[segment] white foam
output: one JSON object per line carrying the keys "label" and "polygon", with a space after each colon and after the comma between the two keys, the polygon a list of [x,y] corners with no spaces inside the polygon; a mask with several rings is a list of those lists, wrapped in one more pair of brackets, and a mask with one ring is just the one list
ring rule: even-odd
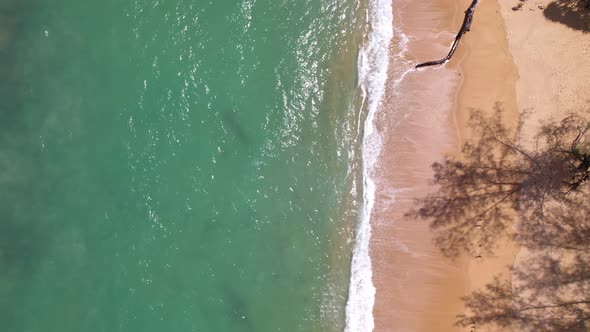
{"label": "white foam", "polygon": [[373,309],[375,298],[375,288],[372,281],[372,270],[369,249],[371,234],[371,228],[370,221],[375,199],[375,184],[372,178],[371,174],[380,152],[381,140],[374,127],[374,118],[385,92],[389,62],[389,48],[393,35],[393,17],[391,0],[370,0],[368,17],[370,26],[366,45],[361,48],[358,62],[359,84],[363,94],[363,107],[367,101],[368,114],[364,124],[364,132],[362,146],[363,205],[357,227],[351,267],[351,273],[348,299],[346,307],[346,332],[368,332],[373,330],[374,326]]}

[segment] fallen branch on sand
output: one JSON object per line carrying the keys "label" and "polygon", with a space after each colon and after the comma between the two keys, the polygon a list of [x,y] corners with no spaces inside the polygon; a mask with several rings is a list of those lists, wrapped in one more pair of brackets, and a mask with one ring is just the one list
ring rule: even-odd
{"label": "fallen branch on sand", "polygon": [[461,28],[457,34],[451,48],[449,54],[444,58],[439,60],[422,63],[415,66],[416,69],[429,66],[441,65],[449,61],[455,52],[460,40],[465,33],[469,32],[472,22],[475,9],[480,0],[473,0],[470,6],[465,12],[465,17]]}

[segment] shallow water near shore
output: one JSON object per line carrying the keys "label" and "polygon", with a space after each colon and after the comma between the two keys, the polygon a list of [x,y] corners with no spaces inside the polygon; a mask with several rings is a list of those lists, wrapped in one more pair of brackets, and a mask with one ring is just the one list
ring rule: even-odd
{"label": "shallow water near shore", "polygon": [[324,0],[290,1],[118,1],[31,0],[0,2],[1,33],[0,58],[1,106],[0,181],[4,188],[0,205],[0,325],[6,331],[328,331],[343,329],[357,201],[360,101],[355,74],[365,19],[363,5],[352,0],[336,3]]}

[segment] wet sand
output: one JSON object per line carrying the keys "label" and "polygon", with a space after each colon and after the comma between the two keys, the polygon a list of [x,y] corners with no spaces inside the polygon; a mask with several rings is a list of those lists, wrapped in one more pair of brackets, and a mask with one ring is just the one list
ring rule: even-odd
{"label": "wet sand", "polygon": [[[442,256],[432,242],[432,234],[427,223],[407,218],[403,215],[412,207],[414,199],[422,196],[431,190],[429,182],[432,175],[430,165],[456,146],[456,139],[450,115],[456,104],[457,90],[462,80],[457,63],[451,63],[447,67],[409,72],[399,84],[390,81],[389,90],[377,119],[377,126],[383,137],[380,164],[374,176],[378,187],[372,221],[373,233],[371,252],[374,269],[374,282],[377,290],[375,308],[375,331],[459,331],[453,325],[456,314],[462,312],[462,303],[458,298],[464,294],[466,285],[466,266],[464,260],[450,261]],[[461,21],[458,7],[453,0],[429,2],[398,1],[394,4],[396,36],[400,36],[400,29],[408,35],[406,57],[392,59],[390,77],[398,78],[413,64],[442,57],[448,52],[448,48]]]}
{"label": "wet sand", "polygon": [[[517,116],[515,90],[517,72],[508,48],[504,26],[498,4],[494,1],[482,1],[476,11],[472,31],[465,35],[453,59],[443,67],[408,72],[399,84],[390,79],[388,94],[377,119],[377,126],[383,137],[380,165],[373,176],[378,184],[376,202],[372,221],[373,233],[371,252],[374,268],[374,281],[377,291],[374,311],[376,331],[418,332],[423,331],[468,331],[453,325],[457,316],[465,311],[460,297],[491,280],[492,276],[512,263],[516,250],[513,246],[507,246],[494,257],[483,257],[476,260],[471,257],[461,257],[455,260],[444,257],[433,244],[433,232],[425,221],[413,220],[404,215],[414,206],[414,200],[432,191],[430,165],[447,154],[457,154],[462,144],[470,135],[467,121],[471,108],[491,112],[498,102],[505,108],[507,122],[512,122]],[[411,64],[437,59],[445,56],[463,19],[463,12],[472,1],[439,0],[426,3],[411,1],[398,1],[394,4],[395,26],[408,35],[407,50],[404,56],[392,59],[390,78],[399,78]]]}

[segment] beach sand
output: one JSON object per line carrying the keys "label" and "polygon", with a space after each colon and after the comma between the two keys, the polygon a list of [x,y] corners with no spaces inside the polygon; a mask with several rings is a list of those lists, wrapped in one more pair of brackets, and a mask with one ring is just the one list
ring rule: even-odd
{"label": "beach sand", "polygon": [[388,92],[376,120],[376,126],[383,138],[379,164],[373,176],[377,184],[376,200],[372,218],[373,235],[371,242],[371,256],[374,268],[374,281],[377,292],[374,310],[375,318],[375,331],[461,331],[453,325],[455,315],[462,312],[462,304],[459,298],[464,294],[467,283],[465,262],[461,259],[454,261],[444,258],[433,244],[431,230],[426,222],[410,219],[404,216],[414,205],[414,200],[430,191],[431,164],[456,147],[456,136],[450,116],[456,104],[457,90],[462,80],[459,68],[455,62],[445,67],[408,72],[400,83],[394,82],[416,63],[443,57],[447,52],[462,19],[460,5],[454,0],[443,0],[430,2],[396,1],[394,5],[396,35],[395,46],[403,41],[402,31],[408,36],[405,53],[401,56],[397,55],[402,50],[393,50],[394,58],[390,67]]}
{"label": "beach sand", "polygon": [[[590,85],[590,28],[590,13],[562,5],[567,1],[557,0],[526,1],[520,11],[511,9],[520,2],[516,0],[483,0],[477,7],[471,31],[465,35],[453,59],[443,67],[408,72],[400,82],[394,82],[410,67],[399,64],[405,61],[412,64],[443,58],[463,20],[463,12],[472,1],[437,0],[426,3],[405,0],[394,2],[396,35],[401,43],[400,30],[408,36],[406,52],[401,56],[394,52],[388,93],[377,119],[377,128],[383,136],[382,155],[374,176],[378,184],[376,202],[372,220],[373,234],[371,249],[377,293],[374,311],[376,331],[440,331],[470,331],[453,325],[457,315],[466,312],[460,297],[485,285],[498,273],[510,279],[508,268],[525,252],[509,241],[502,242],[492,256],[462,257],[453,261],[441,255],[432,243],[433,233],[426,222],[409,219],[404,214],[414,206],[414,200],[434,190],[430,185],[432,163],[447,154],[460,156],[461,145],[473,135],[467,121],[473,109],[490,115],[496,106],[503,109],[503,120],[508,127],[514,125],[522,111],[529,113],[523,131],[522,141],[529,144],[541,121],[554,117],[558,118],[571,111],[582,112],[588,108]],[[476,332],[500,330],[478,325]]]}
{"label": "beach sand", "polygon": [[[443,67],[434,67],[408,73],[400,84],[390,83],[391,90],[378,117],[378,128],[384,136],[380,166],[375,175],[379,185],[373,220],[373,235],[371,253],[374,264],[374,277],[377,290],[375,309],[376,331],[462,331],[469,330],[455,326],[456,316],[465,312],[460,298],[471,290],[487,283],[498,272],[503,270],[512,263],[516,250],[514,246],[506,245],[492,257],[473,258],[463,257],[453,260],[443,256],[433,244],[433,232],[426,222],[412,219],[404,215],[414,206],[414,200],[432,191],[430,165],[447,154],[457,154],[462,144],[470,135],[467,120],[472,108],[491,113],[496,105],[503,105],[507,122],[513,122],[517,115],[515,87],[517,71],[509,51],[505,28],[498,3],[487,0],[481,2],[476,11],[472,31],[465,35],[453,59]],[[443,57],[447,52],[463,19],[463,13],[471,1],[451,1],[441,0],[428,3],[405,1],[395,3],[396,27],[408,35],[407,49],[404,59],[414,64]],[[401,74],[395,64],[400,59],[393,59],[392,78]]]}
{"label": "beach sand", "polygon": [[[481,1],[478,6],[472,30],[467,36],[458,55],[461,55],[460,65],[465,78],[459,92],[458,106],[454,114],[458,138],[457,151],[465,141],[474,138],[468,122],[471,111],[477,110],[489,116],[495,112],[495,108],[501,108],[503,112],[503,122],[508,127],[514,127],[518,121],[519,113],[516,97],[516,86],[518,78],[518,69],[513,59],[507,38],[506,28],[498,1]],[[476,258],[470,257],[468,262],[467,279],[467,294],[484,286],[491,281],[498,275],[505,280],[511,278],[509,270],[519,250],[517,246],[507,239],[501,239],[492,255],[483,253]],[[487,331],[510,331],[510,329],[501,330],[496,327],[476,326],[476,331],[480,332]]]}
{"label": "beach sand", "polygon": [[[570,112],[590,119],[590,63],[590,10],[584,8],[582,1],[548,0],[526,1],[520,10],[513,10],[514,5],[511,1],[501,0],[501,12],[506,24],[510,51],[520,74],[516,86],[516,96],[518,111],[526,114],[520,140],[533,149],[535,135],[543,122],[562,119]],[[514,262],[515,267],[525,270],[524,261],[532,255],[544,254],[521,247]]]}
{"label": "beach sand", "polygon": [[525,123],[523,139],[530,140],[538,128],[540,122],[552,117],[559,118],[570,112],[582,113],[590,108],[590,62],[590,10],[584,9],[582,2],[559,0],[539,0],[526,2],[520,11],[512,11],[513,1],[501,0],[502,13],[507,26],[510,50],[518,69],[520,77],[516,85],[518,107],[520,111],[528,111],[530,115]]}

